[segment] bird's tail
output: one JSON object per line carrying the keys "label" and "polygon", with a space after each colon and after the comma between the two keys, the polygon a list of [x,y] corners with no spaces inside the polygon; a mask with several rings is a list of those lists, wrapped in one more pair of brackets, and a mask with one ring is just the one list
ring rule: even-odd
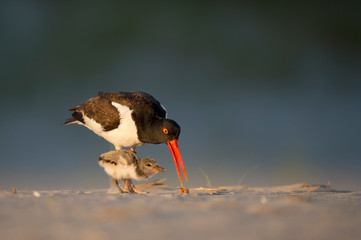
{"label": "bird's tail", "polygon": [[106,164],[112,164],[116,166],[117,164],[115,161],[109,160],[103,157],[101,156],[103,155],[99,156],[98,161],[99,165],[104,166]]}
{"label": "bird's tail", "polygon": [[63,125],[67,125],[76,123],[78,121],[73,118],[69,118],[69,119],[65,121]]}
{"label": "bird's tail", "polygon": [[81,112],[77,112],[75,109],[71,109],[68,111],[73,111],[72,117],[65,121],[64,124],[65,125],[67,125],[77,123],[81,123],[85,124],[84,120],[83,115]]}

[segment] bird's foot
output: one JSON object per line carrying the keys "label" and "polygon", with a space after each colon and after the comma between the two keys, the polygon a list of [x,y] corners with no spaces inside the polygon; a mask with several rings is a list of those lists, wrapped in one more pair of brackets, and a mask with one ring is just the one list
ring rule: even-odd
{"label": "bird's foot", "polygon": [[134,193],[139,194],[150,194],[148,192],[144,192],[137,189],[138,188],[133,187],[133,189]]}
{"label": "bird's foot", "polygon": [[141,194],[150,194],[147,192],[143,192],[137,189],[131,181],[130,179],[130,185],[133,190],[134,193]]}
{"label": "bird's foot", "polygon": [[[130,191],[128,192],[139,194],[148,194],[148,192],[143,192],[137,189],[132,182],[131,179],[126,179],[126,186],[125,184],[126,188]],[[124,185],[124,181],[123,179],[123,183]]]}

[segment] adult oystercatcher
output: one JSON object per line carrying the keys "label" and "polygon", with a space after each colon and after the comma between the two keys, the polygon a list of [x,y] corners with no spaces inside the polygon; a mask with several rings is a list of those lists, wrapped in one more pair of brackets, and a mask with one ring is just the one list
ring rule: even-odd
{"label": "adult oystercatcher", "polygon": [[169,149],[173,157],[179,179],[182,186],[183,186],[179,165],[181,166],[186,182],[187,177],[183,162],[179,150],[177,141],[180,133],[180,127],[175,121],[166,118],[166,110],[156,99],[149,94],[137,91],[135,92],[113,92],[105,93],[101,92],[95,97],[88,100],[69,110],[72,112],[72,117],[65,122],[66,125],[76,123],[85,126],[114,145],[117,151],[124,147],[130,147],[130,151],[134,151],[136,147],[149,143],[154,144],[167,143]]}
{"label": "adult oystercatcher", "polygon": [[[114,150],[100,155],[99,160],[99,165],[103,167],[106,173],[112,177],[112,182],[120,193],[129,192],[133,192],[141,194],[145,193],[138,190],[132,183],[129,179],[142,180],[152,176],[159,172],[163,172],[166,170],[159,166],[155,160],[151,158],[145,158],[141,160],[139,158],[135,153],[129,151],[123,150]],[[122,190],[119,186],[117,179],[121,179],[125,188]]]}

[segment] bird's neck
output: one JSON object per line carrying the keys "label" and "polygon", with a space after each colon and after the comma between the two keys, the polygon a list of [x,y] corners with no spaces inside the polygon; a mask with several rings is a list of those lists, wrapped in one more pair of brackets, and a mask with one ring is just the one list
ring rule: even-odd
{"label": "bird's neck", "polygon": [[152,121],[149,125],[145,126],[141,125],[138,127],[138,137],[141,142],[146,143],[158,144],[163,142],[160,142],[159,139],[159,134],[161,134],[161,121],[155,120],[157,121]]}
{"label": "bird's neck", "polygon": [[138,178],[143,179],[148,178],[149,176],[148,177],[146,173],[145,175],[145,172],[141,170],[140,166],[138,165],[135,170],[138,177]]}

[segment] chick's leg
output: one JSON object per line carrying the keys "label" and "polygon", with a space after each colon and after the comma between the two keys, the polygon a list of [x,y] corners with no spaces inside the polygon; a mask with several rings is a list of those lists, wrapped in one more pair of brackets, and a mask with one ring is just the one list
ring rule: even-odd
{"label": "chick's leg", "polygon": [[130,179],[123,179],[122,182],[124,186],[124,192],[131,193],[133,192],[132,186],[131,188],[129,181],[130,183]]}
{"label": "chick's leg", "polygon": [[117,179],[113,178],[112,177],[112,182],[114,185],[118,190],[120,194],[124,193],[124,192],[119,186]]}

